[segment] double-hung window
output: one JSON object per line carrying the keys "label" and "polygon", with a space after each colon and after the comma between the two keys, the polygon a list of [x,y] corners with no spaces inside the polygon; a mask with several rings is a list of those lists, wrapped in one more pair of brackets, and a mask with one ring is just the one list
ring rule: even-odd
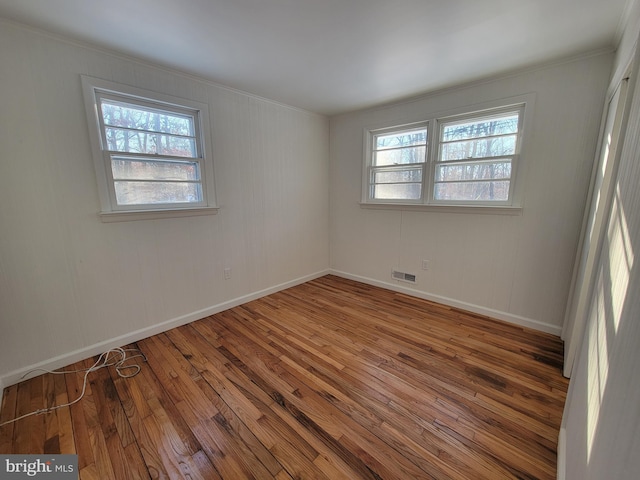
{"label": "double-hung window", "polygon": [[213,197],[212,165],[206,154],[207,149],[206,120],[206,105],[199,104],[83,77],[98,178],[101,194],[102,214],[134,212],[170,212],[194,210],[202,211],[214,206],[212,201]]}
{"label": "double-hung window", "polygon": [[512,197],[511,192],[513,184],[512,175],[519,149],[522,111],[522,107],[488,114],[466,115],[458,119],[444,119],[439,122],[438,152],[435,160],[432,198],[434,202],[493,203],[506,204]]}
{"label": "double-hung window", "polygon": [[526,102],[507,106],[430,119],[420,123],[366,131],[365,144],[365,168],[363,176],[363,204],[403,204],[465,206],[519,206],[516,185],[516,171],[519,164]]}
{"label": "double-hung window", "polygon": [[422,185],[425,172],[427,149],[427,123],[395,129],[377,131],[372,136],[372,158],[370,172],[370,198],[392,201],[404,200],[413,201],[422,199]]}

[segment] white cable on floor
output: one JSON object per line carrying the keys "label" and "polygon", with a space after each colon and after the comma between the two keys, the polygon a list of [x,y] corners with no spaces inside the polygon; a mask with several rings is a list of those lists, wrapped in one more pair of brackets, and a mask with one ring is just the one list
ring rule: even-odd
{"label": "white cable on floor", "polygon": [[[34,369],[24,374],[22,379],[34,372],[39,371],[52,374],[60,374],[64,375],[85,372],[82,390],[80,396],[71,402],[34,411],[13,419],[0,423],[0,427],[34,415],[38,415],[51,412],[60,408],[71,406],[81,400],[85,394],[89,373],[105,367],[114,366],[119,376],[123,378],[130,378],[138,374],[141,369],[140,365],[136,364],[125,365],[124,363],[141,356],[147,362],[146,356],[138,349],[124,349],[118,347],[107,351],[101,354],[98,359],[90,368],[70,371],[62,370],[51,371],[44,369]],[[127,352],[138,352],[137,354],[127,357]],[[133,373],[122,373],[128,370],[133,370]]]}

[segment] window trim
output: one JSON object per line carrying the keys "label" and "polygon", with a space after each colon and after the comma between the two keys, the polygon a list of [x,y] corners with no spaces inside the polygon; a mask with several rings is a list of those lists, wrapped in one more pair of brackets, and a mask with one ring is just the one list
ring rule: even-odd
{"label": "window trim", "polygon": [[[535,104],[535,93],[526,94],[436,113],[417,121],[391,125],[387,124],[365,127],[363,147],[364,155],[362,178],[362,189],[360,205],[364,208],[385,209],[400,209],[434,211],[518,214],[522,211],[522,196],[524,172],[523,151],[531,136],[532,120]],[[512,162],[512,174],[510,178],[509,201],[482,201],[472,202],[461,200],[436,200],[432,198],[435,185],[435,173],[438,162],[441,127],[443,123],[476,118],[518,110],[521,109],[519,120],[518,142]],[[427,155],[422,187],[422,195],[420,200],[410,200],[406,199],[396,200],[376,199],[372,198],[370,175],[372,164],[373,139],[379,134],[408,129],[416,125],[427,125]]]}
{"label": "window trim", "polygon": [[[211,134],[207,104],[82,75],[81,78],[86,112],[101,209],[99,216],[103,222],[124,221],[211,214],[216,214],[218,210],[215,200],[215,192],[213,168]],[[197,140],[197,158],[184,157],[184,160],[192,160],[199,163],[202,194],[202,202],[188,203],[129,205],[118,205],[116,201],[114,181],[111,172],[111,157],[115,153],[103,148],[103,122],[99,113],[98,102],[100,97],[126,101],[128,96],[132,103],[148,107],[161,109],[165,107],[170,111],[193,114]]]}

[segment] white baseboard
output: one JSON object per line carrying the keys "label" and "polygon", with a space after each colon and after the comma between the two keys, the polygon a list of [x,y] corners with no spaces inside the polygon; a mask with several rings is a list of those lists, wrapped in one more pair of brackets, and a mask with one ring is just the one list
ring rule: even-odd
{"label": "white baseboard", "polygon": [[[67,366],[76,362],[102,353],[110,349],[123,346],[209,316],[279,291],[298,285],[331,273],[329,270],[324,270],[258,291],[172,319],[110,339],[19,369],[0,376],[0,389],[20,382],[27,373],[35,369],[55,370]],[[2,390],[0,394],[0,403],[2,399]],[[33,372],[37,375],[42,372]]]}
{"label": "white baseboard", "polygon": [[531,319],[437,295],[427,293],[397,284],[381,281],[336,270],[327,269],[249,294],[178,317],[79,349],[65,354],[18,369],[0,376],[0,402],[2,401],[3,391],[5,387],[21,382],[25,374],[35,369],[55,370],[96,355],[113,348],[123,346],[186,324],[265,296],[306,282],[328,274],[334,275],[429,300],[494,318],[559,336],[562,328]]}
{"label": "white baseboard", "polygon": [[558,336],[560,336],[562,327],[550,324],[536,320],[489,308],[457,300],[451,298],[416,290],[398,283],[385,282],[336,270],[330,270],[331,274],[363,283],[379,287],[413,296],[486,316],[518,325]]}

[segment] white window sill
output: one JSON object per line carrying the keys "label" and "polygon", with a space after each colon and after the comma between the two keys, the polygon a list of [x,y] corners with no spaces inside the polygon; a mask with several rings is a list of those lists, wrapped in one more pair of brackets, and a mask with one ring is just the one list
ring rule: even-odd
{"label": "white window sill", "polygon": [[138,210],[122,211],[102,212],[98,213],[100,218],[103,223],[123,222],[142,220],[150,220],[166,218],[173,218],[194,216],[213,215],[218,213],[219,208],[215,207],[200,207],[198,208],[188,208],[165,210]]}
{"label": "white window sill", "polygon": [[360,202],[360,207],[367,209],[390,210],[425,211],[448,213],[465,213],[503,215],[520,215],[522,212],[522,207],[501,205],[497,206],[485,205],[444,205],[422,204],[392,203],[380,203]]}

